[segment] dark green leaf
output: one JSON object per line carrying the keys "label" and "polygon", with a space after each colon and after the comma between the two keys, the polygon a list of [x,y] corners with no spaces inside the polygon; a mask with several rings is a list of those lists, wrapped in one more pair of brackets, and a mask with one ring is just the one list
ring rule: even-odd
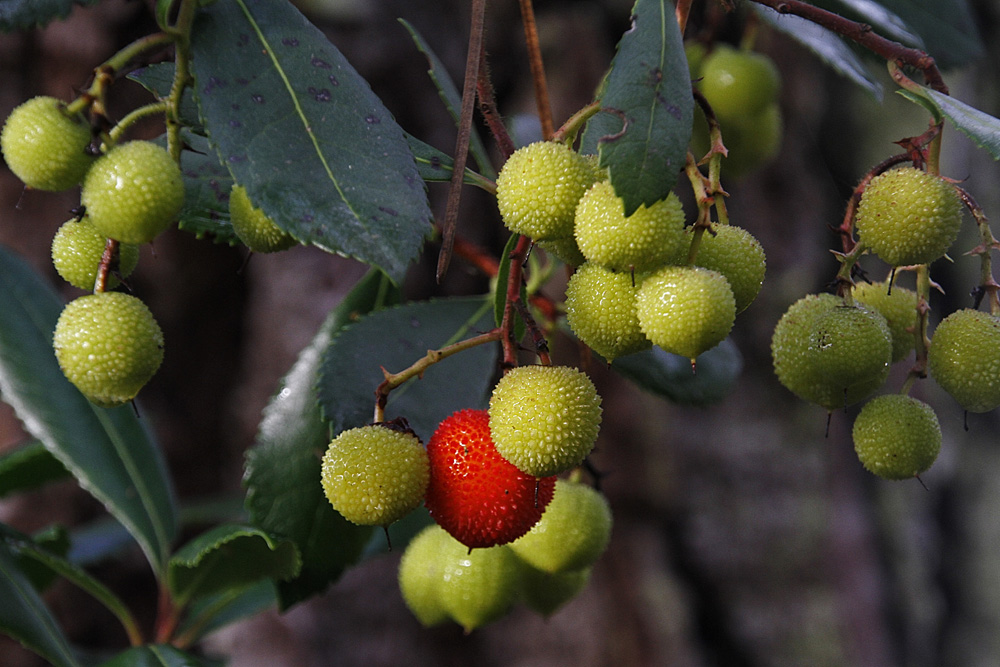
{"label": "dark green leaf", "polygon": [[74,475],[81,486],[99,500],[129,531],[139,543],[155,570],[161,572],[176,529],[176,510],[171,486],[161,454],[143,424],[128,405],[109,410],[94,406],[63,376],[52,349],[52,333],[63,306],[62,300],[25,262],[0,245],[0,351],[0,396],[13,407],[28,432],[42,442]]}
{"label": "dark green leaf", "polygon": [[134,647],[123,652],[111,659],[100,664],[99,667],[223,667],[225,663],[223,662],[189,654],[169,645],[161,645],[157,644]]}
{"label": "dark green leaf", "polygon": [[[60,558],[65,559],[70,547],[69,531],[63,525],[51,525],[31,536],[30,541],[39,548]],[[56,571],[21,552],[18,557],[18,565],[23,573],[27,575],[32,584],[38,591],[43,592],[55,581],[58,575]],[[29,538],[18,533],[18,538],[28,542]],[[0,526],[0,533],[5,528]]]}
{"label": "dark green leaf", "polygon": [[612,368],[648,392],[664,397],[678,404],[704,406],[720,401],[733,389],[742,369],[742,357],[735,345],[728,339],[696,358],[696,372],[692,372],[690,359],[668,353],[656,346],[646,351],[619,357],[613,361]]}
{"label": "dark green leaf", "polygon": [[403,133],[387,109],[337,49],[289,3],[266,0],[235,0],[210,4],[197,14],[190,39],[196,99],[211,142],[237,182],[246,188],[250,199],[281,227],[301,241],[375,265],[399,282],[431,229],[427,197]]}
{"label": "dark green leaf", "polygon": [[[454,162],[453,158],[407,133],[406,138],[414,157],[419,176],[424,180],[430,182],[449,182],[453,171]],[[463,182],[468,185],[473,185],[491,193],[495,193],[495,185],[492,181],[466,167]]]}
{"label": "dark green leaf", "polygon": [[177,636],[196,640],[214,631],[239,620],[247,618],[274,607],[278,600],[274,582],[270,580],[262,580],[242,589],[232,589],[200,598],[191,604],[185,620],[178,629]]}
{"label": "dark green leaf", "polygon": [[54,20],[66,18],[74,6],[84,6],[96,4],[97,0],[3,0],[0,4],[0,32],[10,32],[41,27]]}
{"label": "dark green leaf", "polygon": [[610,178],[616,192],[625,202],[625,215],[630,215],[641,205],[649,206],[667,196],[676,183],[680,171],[684,165],[692,130],[694,105],[689,70],[672,3],[661,0],[637,0],[633,9],[632,26],[622,37],[610,71],[605,80],[600,101],[602,110],[589,121],[582,142],[583,153],[599,152],[601,166],[610,168]]}
{"label": "dark green leaf", "polygon": [[[336,336],[324,355],[320,371],[319,398],[323,413],[335,433],[372,422],[374,410],[374,391],[383,379],[382,367],[391,372],[398,372],[410,367],[428,352],[493,329],[493,309],[490,300],[482,298],[456,298],[412,303],[374,313],[345,328]],[[444,418],[459,409],[484,407],[497,365],[497,345],[486,344],[458,353],[428,368],[421,378],[414,378],[390,393],[385,418],[404,417],[424,443]]]}
{"label": "dark green leaf", "polygon": [[103,516],[82,527],[73,529],[71,536],[71,547],[67,558],[73,563],[80,566],[87,566],[97,564],[119,556],[128,548],[133,546],[134,540],[125,528],[118,522],[111,517]]}
{"label": "dark green leaf", "polygon": [[[149,65],[128,73],[127,78],[137,82],[159,99],[163,99],[169,96],[173,83],[175,67],[171,61]],[[187,128],[204,135],[204,129],[201,124],[197,106],[191,88],[186,88],[183,93],[180,109],[180,120]]]}
{"label": "dark green leaf", "polygon": [[943,93],[927,88],[923,88],[904,97],[926,106],[918,97],[922,97],[930,103],[978,146],[984,149],[995,159],[1000,159],[1000,119],[996,118]]}
{"label": "dark green leaf", "polygon": [[277,583],[282,610],[323,590],[340,577],[346,567],[356,562],[371,533],[371,528],[351,524],[329,505],[320,486],[320,459],[330,440],[329,427],[322,419],[316,397],[316,385],[321,357],[336,332],[362,315],[398,299],[398,292],[378,271],[371,271],[329,316],[283,380],[279,390],[264,411],[256,443],[247,453],[244,481],[247,491],[245,503],[253,524],[269,532],[292,540],[299,547],[303,563],[298,578]]}
{"label": "dark green leaf", "polygon": [[9,451],[0,457],[0,498],[15,492],[38,488],[48,482],[68,477],[70,472],[38,441],[31,441],[25,445]]}
{"label": "dark green leaf", "polygon": [[197,135],[185,134],[185,142],[190,149],[182,153],[182,172],[185,184],[185,202],[179,217],[178,225],[180,229],[193,233],[199,238],[209,235],[217,242],[238,245],[240,241],[233,230],[229,217],[228,200],[233,181],[227,169],[221,164],[205,138]]}
{"label": "dark green leaf", "polygon": [[923,41],[925,50],[934,57],[939,67],[946,69],[963,66],[983,56],[983,44],[978,32],[969,0],[878,0],[878,4],[897,16]]}
{"label": "dark green leaf", "polygon": [[73,655],[63,634],[31,583],[18,567],[15,554],[11,552],[6,542],[0,540],[0,601],[0,631],[12,637],[53,664],[59,666],[75,666],[79,664]]}

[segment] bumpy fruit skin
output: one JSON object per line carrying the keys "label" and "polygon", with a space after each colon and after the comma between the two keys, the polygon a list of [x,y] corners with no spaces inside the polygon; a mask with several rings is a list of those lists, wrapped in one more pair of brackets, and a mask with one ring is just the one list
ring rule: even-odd
{"label": "bumpy fruit skin", "polygon": [[866,398],[882,385],[888,375],[892,349],[891,336],[885,318],[868,308],[844,306],[841,298],[828,294],[804,296],[789,308],[775,327],[771,345],[775,372],[780,382],[799,397],[832,411]]}
{"label": "bumpy fruit skin", "polygon": [[725,45],[719,45],[702,61],[700,88],[718,118],[724,120],[756,115],[776,101],[780,87],[780,75],[772,60],[763,54],[738,50]]}
{"label": "bumpy fruit skin", "polygon": [[66,115],[64,104],[56,98],[41,96],[30,99],[13,110],[7,119],[0,135],[0,149],[9,169],[30,188],[47,191],[65,190],[78,184],[95,159],[85,151],[91,140],[90,127],[80,118]]}
{"label": "bumpy fruit skin", "polygon": [[451,535],[469,548],[489,547],[510,542],[523,535],[538,522],[553,496],[555,477],[540,479],[522,472],[499,454],[491,439],[488,411],[467,409],[454,413],[442,422],[428,443],[427,449],[430,465],[430,481],[426,492],[425,503],[431,516]]}
{"label": "bumpy fruit skin", "polygon": [[378,424],[373,424],[344,431],[331,442],[322,460],[321,481],[324,492],[331,505],[349,521],[359,525],[388,525],[401,518],[417,507],[423,498],[428,484],[429,470],[427,454],[416,435]]}
{"label": "bumpy fruit skin", "polygon": [[936,459],[940,450],[942,436],[938,419],[930,405],[911,397],[899,394],[876,396],[864,406],[855,420],[852,433],[856,453],[866,470],[882,478],[892,480],[910,479],[929,469]]}
{"label": "bumpy fruit skin", "polygon": [[586,344],[610,362],[615,358],[650,348],[651,344],[640,328],[636,307],[637,288],[630,273],[614,271],[589,262],[579,267],[567,283],[565,304],[568,324],[575,334]]}
{"label": "bumpy fruit skin", "polygon": [[503,166],[497,179],[497,201],[503,222],[511,231],[528,236],[535,240],[563,239],[573,236],[574,215],[578,201],[598,177],[590,162],[564,144],[555,142],[537,142],[516,150]]}
{"label": "bumpy fruit skin", "polygon": [[722,341],[729,333],[735,321],[735,300],[728,282],[722,274],[705,268],[667,266],[645,278],[638,291],[637,312],[642,330],[651,342],[669,352],[693,359]]}
{"label": "bumpy fruit skin", "polygon": [[130,401],[156,372],[162,362],[164,346],[163,334],[152,314],[142,301],[125,293],[104,292],[78,297],[66,306],[58,319],[53,338],[53,344],[60,367],[67,378],[92,402],[103,407],[113,407]]}
{"label": "bumpy fruit skin", "polygon": [[977,413],[991,411],[1000,405],[1000,319],[987,313],[970,309],[957,310],[943,320],[934,331],[928,355],[929,371],[934,380],[967,411]]}
{"label": "bumpy fruit skin", "polygon": [[577,369],[563,366],[522,366],[511,370],[498,382],[492,394],[489,407],[489,427],[498,452],[520,470],[536,477],[549,477],[579,465],[593,449],[601,420],[601,400],[588,376]]}
{"label": "bumpy fruit skin", "polygon": [[[707,231],[703,233],[695,261],[696,265],[722,274],[728,282],[733,292],[737,314],[742,312],[754,301],[761,289],[766,270],[766,258],[763,248],[757,239],[745,229],[735,225],[714,225],[712,232]],[[693,228],[687,228],[681,252],[676,255],[672,263],[681,265],[686,263],[688,250],[693,232]]]}
{"label": "bumpy fruit skin", "polygon": [[[90,290],[94,288],[98,270],[108,239],[99,233],[87,217],[78,220],[74,219],[68,221],[61,226],[53,239],[51,253],[54,266],[61,277],[74,286],[81,289]],[[139,253],[137,246],[130,244],[118,244],[118,263],[108,275],[105,288],[112,289],[119,285],[119,281],[112,273],[116,273],[124,278],[130,275],[138,263]]]}
{"label": "bumpy fruit skin", "polygon": [[890,294],[888,282],[858,284],[853,290],[853,297],[856,301],[877,311],[885,318],[889,327],[893,344],[892,361],[897,362],[908,356],[915,348],[914,332],[917,322],[917,295],[915,291],[893,285]]}
{"label": "bumpy fruit skin", "polygon": [[953,187],[937,176],[912,167],[904,167],[884,172],[873,179],[864,191],[857,209],[855,223],[860,239],[878,256],[892,266],[922,264],[932,262],[945,254],[957,237],[962,222],[962,203]]}
{"label": "bumpy fruit skin", "polygon": [[406,605],[423,626],[428,627],[448,621],[450,617],[441,600],[440,589],[443,583],[444,567],[440,554],[454,543],[454,539],[438,525],[434,524],[426,527],[409,542],[399,563],[398,578],[401,593]]}
{"label": "bumpy fruit skin", "polygon": [[625,217],[623,200],[616,195],[610,182],[603,181],[596,184],[587,191],[577,206],[574,232],[578,247],[587,260],[618,271],[649,271],[667,263],[683,240],[684,214],[679,199],[673,194],[649,207],[641,206],[631,216]]}
{"label": "bumpy fruit skin", "polygon": [[184,202],[184,183],[179,167],[164,148],[147,141],[131,141],[115,147],[95,162],[84,178],[81,200],[91,220],[101,234],[125,243],[140,244],[151,241],[172,224],[179,214]]}
{"label": "bumpy fruit skin", "polygon": [[609,504],[603,495],[587,485],[559,479],[556,483],[555,493],[552,501],[539,522],[521,538],[511,543],[510,548],[523,560],[537,569],[551,573],[562,573],[588,567],[594,564],[607,547],[610,539],[612,524],[612,516]]}
{"label": "bumpy fruit skin", "polygon": [[541,571],[524,563],[521,575],[521,597],[526,606],[547,618],[582,591],[589,581],[593,568],[587,568],[554,574]]}
{"label": "bumpy fruit skin", "polygon": [[243,187],[234,184],[230,194],[229,203],[230,219],[235,233],[240,239],[251,251],[261,253],[270,253],[285,250],[297,244],[296,239],[276,225],[261,209],[254,207]]}

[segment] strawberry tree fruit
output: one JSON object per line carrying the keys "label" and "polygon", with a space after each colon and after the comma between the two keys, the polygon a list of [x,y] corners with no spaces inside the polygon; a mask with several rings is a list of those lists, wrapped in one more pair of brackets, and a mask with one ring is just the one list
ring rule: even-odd
{"label": "strawberry tree fruit", "polygon": [[297,244],[296,239],[279,227],[261,209],[254,207],[243,187],[234,184],[230,194],[229,203],[230,219],[237,237],[253,252],[262,253],[270,253],[285,250]]}
{"label": "strawberry tree fruit", "polygon": [[536,477],[549,477],[579,465],[593,449],[601,421],[601,399],[587,374],[571,367],[530,365],[511,369],[496,385],[491,396],[489,408],[489,428],[498,453],[522,471]]}
{"label": "strawberry tree fruit", "polygon": [[[766,258],[763,248],[757,239],[743,228],[731,225],[716,224],[711,231],[706,230],[702,235],[694,265],[721,273],[727,280],[733,292],[737,314],[746,309],[756,298],[762,286],[766,270]],[[681,251],[674,258],[673,264],[684,265],[687,261],[687,256],[694,230],[690,227],[685,230],[685,241],[681,246]]]}
{"label": "strawberry tree fruit", "polygon": [[567,283],[565,304],[568,324],[578,338],[610,362],[617,357],[650,348],[651,344],[640,328],[636,307],[637,289],[632,274],[625,272],[617,272],[599,265],[587,262],[579,267]]}
{"label": "strawberry tree fruit", "polygon": [[511,543],[510,548],[523,560],[533,567],[548,573],[562,573],[589,567],[594,564],[607,547],[610,539],[612,524],[612,516],[609,504],[601,493],[587,485],[560,479],[556,483],[555,495],[539,522],[523,536]]}
{"label": "strawberry tree fruit", "polygon": [[939,421],[932,408],[924,402],[902,394],[879,395],[864,405],[854,422],[852,433],[855,450],[865,469],[882,478],[892,480],[910,479],[928,470],[936,459],[940,450],[942,437]]}
{"label": "strawberry tree fruit", "polygon": [[148,242],[167,229],[178,217],[184,202],[184,183],[178,165],[164,148],[149,141],[131,141],[116,146],[95,162],[84,178],[81,200],[91,220],[100,233],[107,237],[126,243],[139,244]]}
{"label": "strawberry tree fruit", "polygon": [[717,45],[713,51],[704,58],[700,71],[701,81],[698,85],[718,118],[723,120],[754,116],[776,102],[780,88],[780,75],[772,60],[763,54],[733,48],[727,45]]}
{"label": "strawberry tree fruit", "polygon": [[991,411],[1000,405],[1000,318],[985,312],[969,309],[962,309],[952,313],[941,322],[934,331],[928,355],[929,372],[933,379],[967,411],[977,413]]}
{"label": "strawberry tree fruit", "polygon": [[683,242],[684,214],[680,201],[673,193],[649,207],[641,206],[632,215],[625,217],[624,201],[615,194],[613,187],[608,180],[593,185],[580,200],[576,209],[574,233],[579,250],[588,261],[619,271],[648,271],[666,264]]}
{"label": "strawberry tree fruit", "polygon": [[855,223],[860,240],[873,252],[890,265],[897,266],[931,263],[944,255],[957,237],[962,219],[962,203],[953,186],[937,176],[913,167],[903,167],[883,172],[870,181],[861,197],[856,214]]}
{"label": "strawberry tree fruit", "polygon": [[428,484],[429,468],[427,453],[416,435],[407,429],[388,424],[378,423],[346,430],[331,441],[322,459],[321,480],[324,493],[331,504],[346,520],[359,525],[386,526],[401,518],[417,507],[423,499]]}
{"label": "strawberry tree fruit", "polygon": [[641,329],[651,342],[669,352],[694,360],[697,356],[720,343],[729,333],[735,321],[735,300],[728,282],[722,274],[708,269],[693,267],[666,266],[645,278],[638,291],[637,312]]}
{"label": "strawberry tree fruit", "polygon": [[0,150],[10,170],[30,188],[47,191],[58,191],[70,188],[80,183],[94,159],[87,151],[91,138],[91,129],[81,116],[68,114],[65,106],[58,98],[39,96],[26,101],[12,111],[8,117],[0,134]]}
{"label": "strawberry tree fruit", "polygon": [[775,373],[782,384],[799,397],[833,411],[866,398],[882,385],[888,375],[892,350],[891,334],[884,317],[862,306],[846,306],[841,298],[828,294],[804,296],[789,308],[775,327],[771,345]]}
{"label": "strawberry tree fruit", "polygon": [[855,286],[852,292],[854,300],[877,311],[886,319],[892,338],[892,361],[896,362],[905,358],[914,350],[915,344],[914,332],[917,325],[917,295],[914,291],[894,285],[890,288],[887,282],[862,283]]}
{"label": "strawberry tree fruit", "polygon": [[[61,277],[74,286],[81,289],[90,290],[94,288],[98,271],[108,240],[96,230],[87,216],[80,219],[72,219],[61,225],[53,239],[51,253],[54,266]],[[124,278],[129,276],[136,267],[139,257],[138,246],[130,244],[119,244],[106,283],[106,288],[113,289],[120,284],[117,276]]]}
{"label": "strawberry tree fruit", "polygon": [[425,499],[427,509],[436,522],[457,540],[469,548],[482,548],[510,542],[523,535],[538,522],[553,496],[555,477],[539,478],[523,473],[499,454],[491,439],[488,411],[467,409],[456,412],[442,421],[428,443],[427,450],[430,466],[430,478]]}
{"label": "strawberry tree fruit", "polygon": [[408,543],[400,561],[398,571],[398,582],[402,596],[407,606],[420,623],[425,627],[437,625],[451,619],[441,600],[440,591],[443,584],[444,564],[440,554],[454,544],[454,539],[438,525],[434,524],[424,528]]}
{"label": "strawberry tree fruit", "polygon": [[92,402],[102,407],[112,407],[129,402],[152,377],[162,362],[164,351],[163,334],[152,314],[141,300],[131,295],[115,292],[102,292],[76,298],[64,308],[55,327],[53,343],[59,365],[66,377]]}
{"label": "strawberry tree fruit", "polygon": [[576,596],[585,588],[591,577],[592,567],[552,574],[532,567],[525,563],[521,573],[521,598],[527,607],[547,618]]}
{"label": "strawberry tree fruit", "polygon": [[516,233],[528,236],[534,240],[564,239],[573,236],[574,216],[578,201],[597,178],[592,163],[562,143],[544,141],[531,144],[515,151],[501,169],[496,182],[497,202],[502,219],[507,228]]}

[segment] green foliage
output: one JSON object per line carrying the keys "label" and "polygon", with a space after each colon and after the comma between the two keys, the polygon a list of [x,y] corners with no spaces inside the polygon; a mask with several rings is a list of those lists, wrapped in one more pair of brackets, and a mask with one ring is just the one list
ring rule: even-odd
{"label": "green foliage", "polygon": [[35,439],[16,448],[5,452],[0,458],[0,498],[21,491],[35,489],[48,482],[66,478],[70,472],[45,448],[44,444]]}
{"label": "green foliage", "polygon": [[5,0],[0,6],[0,32],[11,32],[41,27],[53,20],[66,18],[74,6],[84,6],[96,4],[99,0]]}

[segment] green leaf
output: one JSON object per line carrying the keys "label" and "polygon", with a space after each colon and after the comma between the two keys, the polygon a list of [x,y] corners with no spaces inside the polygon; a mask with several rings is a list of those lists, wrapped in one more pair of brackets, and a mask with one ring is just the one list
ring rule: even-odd
{"label": "green leaf", "polygon": [[[426,355],[428,350],[434,350],[493,329],[493,309],[490,300],[479,297],[415,302],[374,313],[343,329],[332,342],[323,357],[318,388],[320,405],[334,433],[372,422],[374,410],[374,391],[383,379],[382,367],[391,372],[401,372]],[[497,365],[497,345],[486,344],[455,354],[428,368],[421,378],[414,378],[390,393],[385,414],[386,420],[403,416],[424,443],[442,420],[460,408],[484,408]]]}
{"label": "green leaf", "polygon": [[245,504],[253,524],[273,534],[292,540],[302,553],[302,569],[295,579],[278,583],[279,603],[282,609],[323,591],[340,576],[346,567],[356,562],[371,533],[371,528],[351,524],[330,506],[323,493],[320,482],[320,459],[330,440],[329,427],[322,419],[316,397],[316,385],[323,352],[340,329],[360,316],[398,299],[398,292],[380,272],[371,271],[331,313],[285,377],[278,391],[264,411],[256,443],[247,453],[244,483],[247,491]]}
{"label": "green leaf", "polygon": [[[18,533],[18,536],[26,541],[30,540],[37,547],[60,558],[65,559],[70,547],[70,541],[69,532],[66,527],[58,524],[53,524],[36,533],[29,538]],[[18,565],[39,592],[44,592],[56,579],[58,575],[55,571],[43,564],[21,553],[18,558]],[[6,528],[0,525],[0,533]]]}
{"label": "green leaf", "polygon": [[169,561],[168,582],[177,602],[182,605],[195,598],[231,589],[241,589],[261,579],[286,580],[297,575],[301,566],[301,560],[296,546],[289,540],[276,539],[263,530],[250,526],[227,524],[208,530],[181,547]]}
{"label": "green leaf", "polygon": [[207,140],[201,136],[185,133],[184,138],[189,149],[182,154],[182,171],[185,187],[185,201],[179,217],[178,225],[180,229],[193,233],[199,238],[209,235],[218,243],[237,245],[241,243],[230,224],[228,202],[233,180],[227,169],[219,163]]}
{"label": "green leaf", "polygon": [[978,146],[986,150],[995,160],[1000,158],[1000,120],[954,98],[929,88],[923,87],[904,96],[917,103],[927,106],[920,98],[921,97],[936,108],[938,112],[946,117]]}
{"label": "green leaf", "polygon": [[610,168],[610,178],[616,192],[625,202],[625,215],[630,215],[641,205],[649,206],[666,197],[674,186],[684,165],[692,130],[694,104],[688,67],[681,36],[675,17],[673,5],[665,0],[637,0],[632,13],[632,26],[621,39],[610,71],[605,80],[600,101],[602,110],[588,122],[582,141],[583,153],[600,152],[600,166]]}
{"label": "green leaf", "polygon": [[[428,182],[446,182],[450,181],[454,165],[454,161],[452,157],[412,136],[407,133],[406,138],[414,157],[419,177]],[[468,185],[473,185],[495,195],[495,184],[490,180],[466,167],[462,182]]]}
{"label": "green leaf", "polygon": [[189,644],[223,627],[239,620],[247,618],[274,607],[278,601],[274,582],[270,580],[261,580],[242,589],[231,589],[212,595],[204,596],[191,604],[185,619],[178,629],[176,636],[191,640]]}
{"label": "green leaf", "polygon": [[386,108],[338,50],[289,3],[266,0],[235,0],[214,3],[198,11],[191,34],[192,68],[196,98],[211,141],[220,158],[250,197],[276,224],[301,241],[375,265],[399,282],[431,229],[427,196],[403,132]]}
{"label": "green leaf", "polygon": [[0,351],[0,397],[11,405],[29,433],[42,442],[76,478],[81,486],[101,502],[129,531],[138,542],[157,574],[162,571],[176,528],[176,511],[172,489],[161,454],[143,424],[128,405],[109,410],[94,406],[64,377],[53,354],[51,336],[63,305],[62,300],[26,263],[5,247],[0,246]]}
{"label": "green leaf", "polygon": [[[159,99],[166,99],[172,90],[175,67],[173,62],[163,62],[150,65],[134,70],[125,77],[138,83]],[[180,121],[189,129],[199,134],[205,134],[191,88],[186,88],[183,92],[180,109]]]}
{"label": "green leaf", "polygon": [[17,565],[16,556],[4,541],[0,540],[0,601],[0,631],[12,637],[53,664],[59,666],[75,666],[79,664],[73,655],[63,634],[38,593]]}
{"label": "green leaf", "polygon": [[735,345],[728,339],[696,358],[696,372],[692,372],[690,359],[666,352],[658,347],[615,359],[610,367],[648,392],[661,396],[682,405],[706,406],[720,401],[731,392],[742,370],[742,357]]}
{"label": "green leaf", "polygon": [[223,667],[225,663],[184,652],[170,645],[156,644],[133,647],[100,664],[99,667]]}
{"label": "green leaf", "polygon": [[15,492],[38,488],[47,483],[67,477],[69,473],[66,469],[45,447],[41,442],[34,440],[0,456],[0,498]]}
{"label": "green leaf", "polygon": [[940,68],[947,69],[963,66],[983,56],[984,50],[970,3],[966,0],[878,0],[878,4],[901,19],[911,31],[922,39],[925,49],[935,60]]}
{"label": "green leaf", "polygon": [[42,27],[53,20],[66,18],[74,6],[86,6],[96,4],[97,0],[3,0],[0,4],[0,31],[5,33]]}

